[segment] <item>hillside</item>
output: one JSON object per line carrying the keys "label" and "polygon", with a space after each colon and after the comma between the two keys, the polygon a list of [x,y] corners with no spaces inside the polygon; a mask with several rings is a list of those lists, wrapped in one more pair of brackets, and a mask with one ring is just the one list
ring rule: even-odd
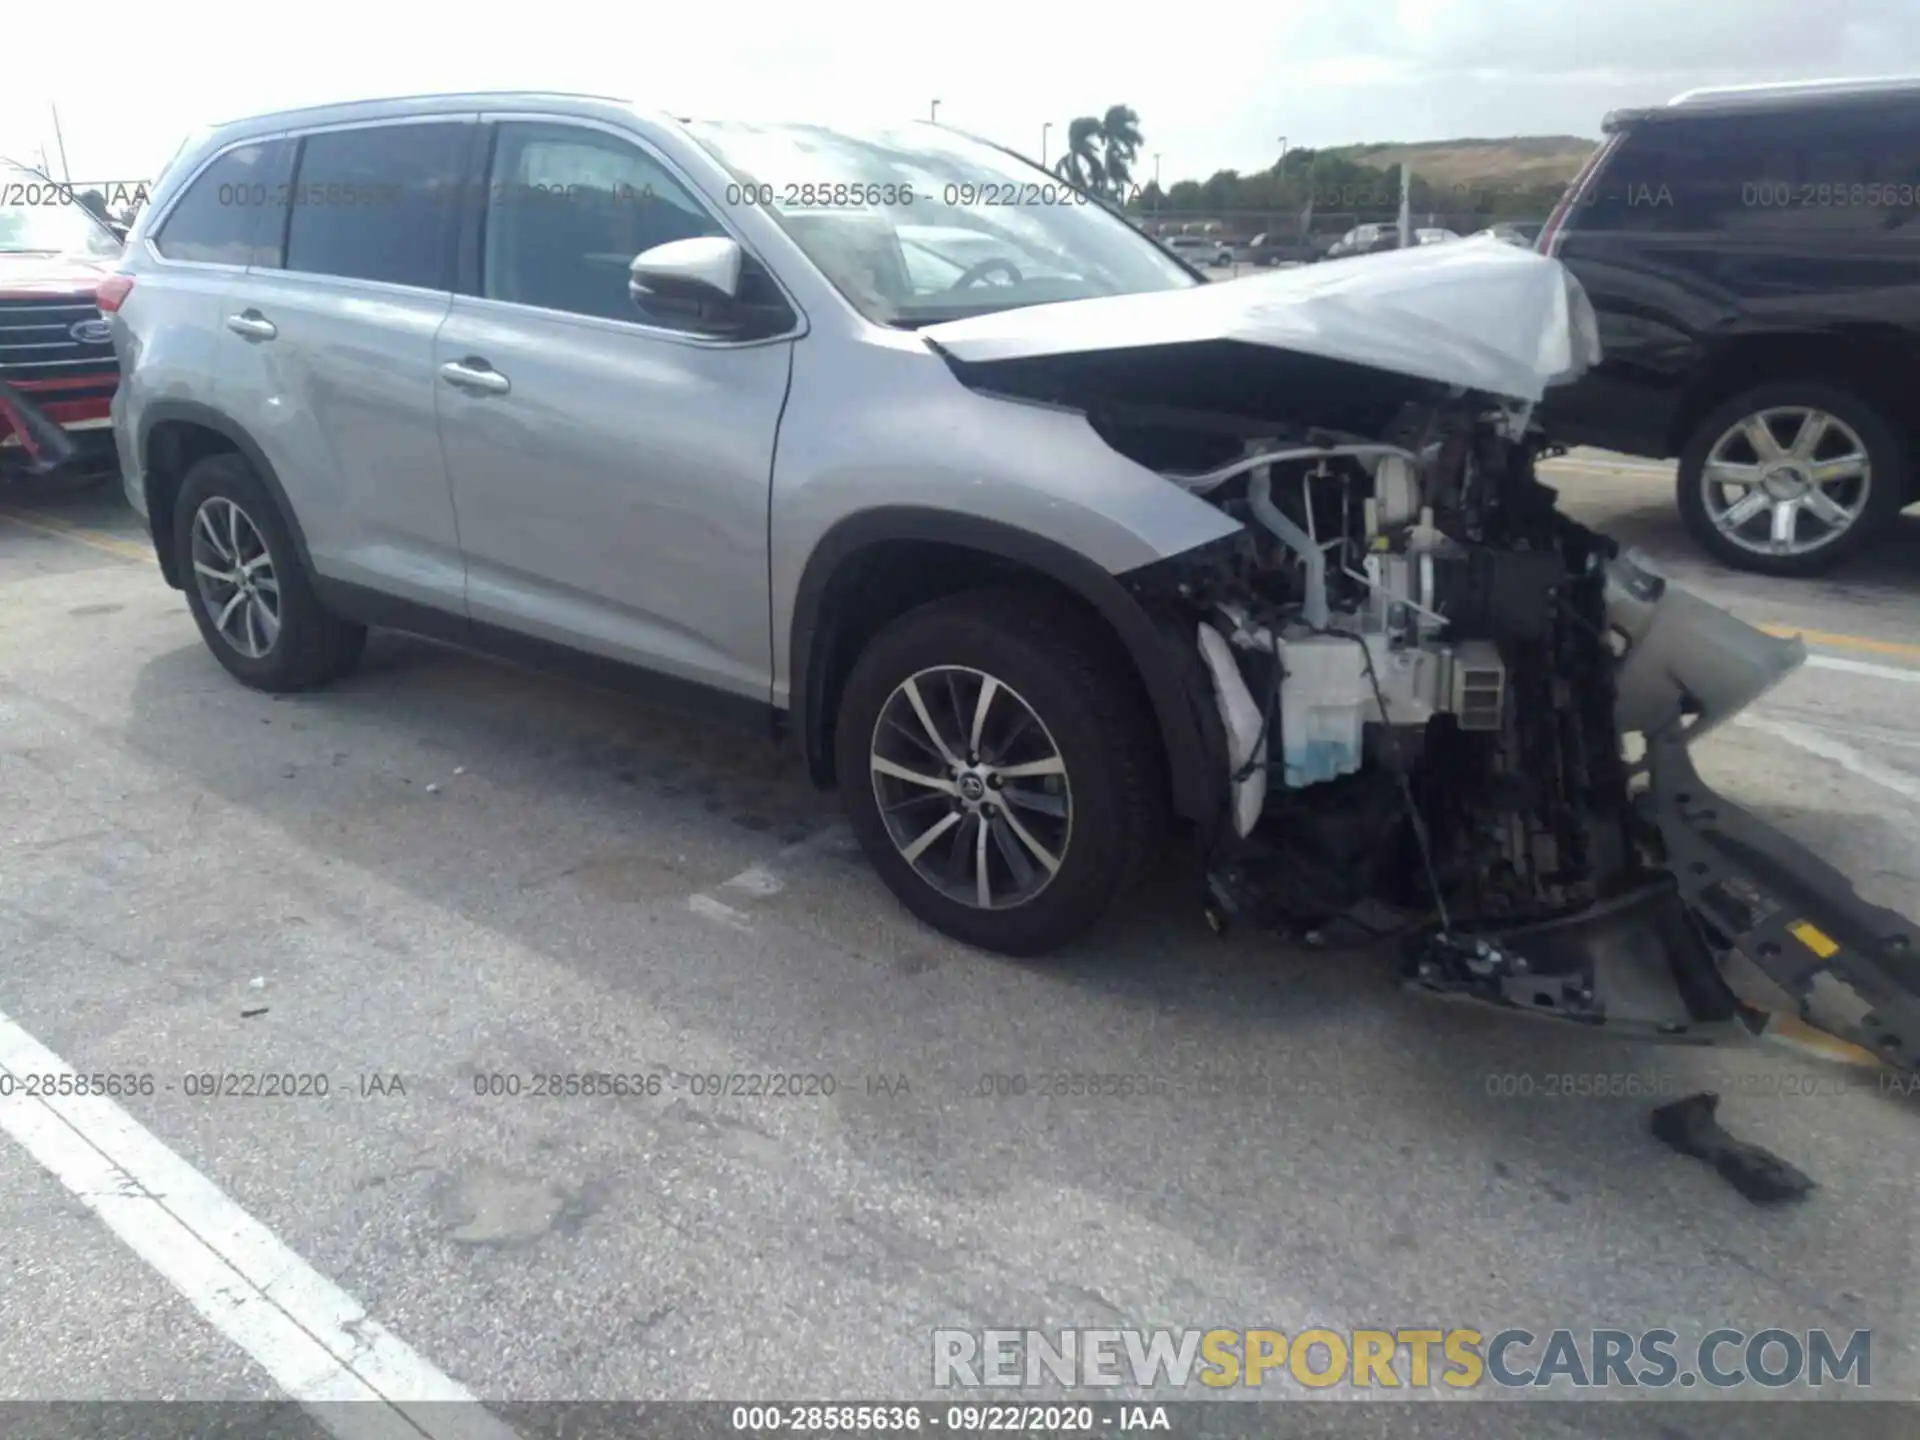
{"label": "hillside", "polygon": [[1407,162],[1416,174],[1437,188],[1467,187],[1526,188],[1543,185],[1563,185],[1570,181],[1597,142],[1579,137],[1560,135],[1484,139],[1472,138],[1434,142],[1361,144],[1330,148],[1319,153],[1384,170]]}

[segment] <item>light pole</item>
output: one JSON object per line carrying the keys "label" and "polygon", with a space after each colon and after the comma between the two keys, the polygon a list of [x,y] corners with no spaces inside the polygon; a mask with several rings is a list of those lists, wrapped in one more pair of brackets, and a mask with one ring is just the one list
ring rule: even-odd
{"label": "light pole", "polygon": [[1042,131],[1042,141],[1040,155],[1041,168],[1045,169],[1047,164],[1048,136],[1054,122],[1043,122]]}
{"label": "light pole", "polygon": [[62,166],[63,181],[70,183],[71,178],[64,146],[64,141],[58,117],[57,106],[51,106],[52,120]]}
{"label": "light pole", "polygon": [[[1277,200],[1280,193],[1280,186],[1284,179],[1284,168],[1288,147],[1288,137],[1282,134],[1279,138],[1280,156],[1274,171],[1276,182],[1274,192]],[[1268,224],[1272,223],[1273,217],[1268,217]]]}
{"label": "light pole", "polygon": [[940,104],[942,103],[940,99],[936,98],[931,100],[930,105],[930,123],[937,123],[937,114]]}
{"label": "light pole", "polygon": [[1162,197],[1160,173],[1161,152],[1154,152],[1154,180],[1155,196],[1154,215],[1156,223],[1156,234],[1158,230],[1158,221]]}

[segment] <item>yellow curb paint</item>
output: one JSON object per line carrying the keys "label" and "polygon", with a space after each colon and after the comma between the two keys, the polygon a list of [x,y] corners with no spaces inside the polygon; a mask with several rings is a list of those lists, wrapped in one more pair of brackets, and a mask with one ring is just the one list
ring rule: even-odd
{"label": "yellow curb paint", "polygon": [[10,510],[0,509],[0,519],[43,533],[70,540],[125,559],[145,561],[154,559],[152,550],[115,536],[41,516],[27,517]]}
{"label": "yellow curb paint", "polygon": [[1888,641],[1779,625],[1763,625],[1757,627],[1767,634],[1782,638],[1801,638],[1810,646],[1861,651],[1869,653],[1900,656],[1920,661],[1920,645]]}

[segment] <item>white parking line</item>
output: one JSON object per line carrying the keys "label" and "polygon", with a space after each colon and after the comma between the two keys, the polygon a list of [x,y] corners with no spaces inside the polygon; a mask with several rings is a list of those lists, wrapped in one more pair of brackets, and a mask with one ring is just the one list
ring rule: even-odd
{"label": "white parking line", "polygon": [[1811,754],[1837,763],[1850,772],[1920,805],[1920,778],[1880,762],[1840,740],[1807,726],[1748,714],[1734,716],[1734,723],[1772,735]]}
{"label": "white parking line", "polygon": [[1810,654],[1806,662],[1809,667],[1863,675],[1906,683],[1920,683],[1920,669],[1905,668],[1818,654]]}
{"label": "white parking line", "polygon": [[475,1397],[371,1318],[361,1304],[318,1273],[229,1197],[107,1097],[57,1093],[75,1087],[73,1069],[6,1015],[0,1017],[0,1104],[0,1126],[215,1327],[261,1365],[278,1385],[341,1440],[517,1440],[515,1432],[478,1405]]}

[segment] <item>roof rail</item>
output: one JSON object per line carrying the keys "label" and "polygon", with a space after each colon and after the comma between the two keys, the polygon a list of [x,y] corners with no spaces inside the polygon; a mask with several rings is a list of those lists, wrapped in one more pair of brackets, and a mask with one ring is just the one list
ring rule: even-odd
{"label": "roof rail", "polygon": [[1890,98],[1920,100],[1920,75],[1828,79],[1700,88],[1680,93],[1664,105],[1621,109],[1607,113],[1602,122],[1602,132],[1611,134],[1638,123],[1769,112],[1782,113],[1801,109],[1842,108]]}
{"label": "roof rail", "polygon": [[510,98],[540,98],[596,101],[617,104],[633,104],[631,97],[536,89],[520,90],[427,92],[401,95],[356,97],[289,108],[228,117],[207,127],[211,129],[238,122],[289,117],[356,106],[371,106],[427,100],[453,100],[482,102]]}
{"label": "roof rail", "polygon": [[1833,98],[1912,91],[1920,92],[1920,75],[1838,78],[1698,88],[1684,92],[1668,102],[1669,107],[1689,107],[1740,103],[1760,105],[1779,100]]}

